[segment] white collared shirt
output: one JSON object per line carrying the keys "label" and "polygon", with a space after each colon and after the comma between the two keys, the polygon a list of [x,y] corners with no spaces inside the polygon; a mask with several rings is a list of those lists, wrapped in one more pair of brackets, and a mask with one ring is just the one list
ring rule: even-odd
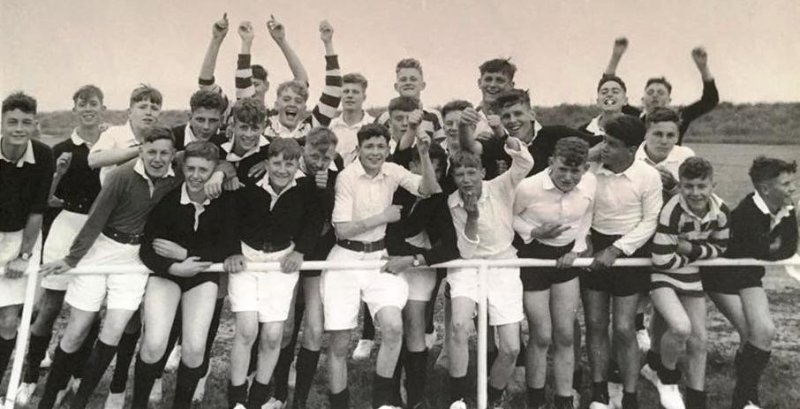
{"label": "white collared shirt", "polygon": [[[133,168],[135,172],[141,176],[148,184],[151,199],[152,198],[155,188],[154,182],[150,176],[146,172],[143,161],[142,159],[137,159],[135,163]],[[167,164],[168,168],[167,173],[160,178],[175,177],[175,173],[171,166],[171,164]]]}
{"label": "white collared shirt", "polygon": [[264,136],[269,137],[292,138],[297,139],[302,138],[308,134],[312,127],[310,123],[304,120],[297,123],[296,127],[290,130],[281,123],[277,114],[267,119],[269,120],[269,125],[264,132]]}
{"label": "white collared shirt", "polygon": [[764,200],[756,190],[753,196],[753,201],[757,208],[764,214],[770,214],[770,231],[772,231],[781,221],[784,217],[788,217],[790,213],[794,208],[793,206],[789,205],[785,205],[775,214],[772,213]]}
{"label": "white collared shirt", "polygon": [[482,182],[481,196],[477,202],[479,211],[477,240],[473,241],[465,233],[467,215],[462,198],[458,190],[452,193],[448,198],[448,204],[457,234],[457,243],[461,257],[466,259],[475,258],[512,258],[516,256],[516,252],[512,246],[514,234],[513,223],[513,206],[516,188],[532,168],[534,163],[533,158],[524,144],[518,152],[505,147],[506,153],[512,157],[512,163],[509,170],[491,180]]}
{"label": "white collared shirt", "polygon": [[258,186],[265,190],[271,197],[270,210],[272,210],[276,204],[281,195],[287,192],[297,184],[296,179],[298,178],[298,174],[296,173],[294,178],[291,181],[284,189],[279,192],[275,191],[269,182],[269,174],[266,172],[260,181],[256,182],[256,186]]}
{"label": "white collared shirt", "polygon": [[80,137],[77,132],[77,128],[75,128],[71,134],[70,139],[74,145],[79,146],[83,145],[85,144],[90,150],[94,145],[96,143],[91,143],[87,141]]}
{"label": "white collared shirt", "polygon": [[514,214],[513,227],[526,244],[533,240],[530,230],[548,223],[570,227],[558,237],[547,239],[536,239],[542,243],[550,246],[559,247],[564,246],[574,241],[573,252],[582,252],[587,248],[585,239],[591,226],[594,199],[597,183],[595,176],[591,173],[585,173],[578,184],[571,191],[563,192],[556,187],[550,176],[550,167],[546,170],[523,180],[517,188],[514,204]]}
{"label": "white collared shirt", "polygon": [[598,115],[589,122],[586,127],[586,131],[591,133],[596,136],[604,136],[605,132],[600,123],[602,115]]}
{"label": "white collared shirt", "polygon": [[646,243],[655,232],[660,211],[663,203],[661,178],[657,170],[639,160],[635,160],[627,169],[620,173],[614,173],[596,162],[590,168],[597,178],[597,186],[592,228],[605,235],[622,235],[613,245],[629,256]]}
{"label": "white collared shirt", "polygon": [[[22,168],[25,163],[32,164],[32,165],[36,164],[35,157],[33,150],[33,146],[32,141],[28,140],[25,151],[20,159],[13,161],[9,159],[2,153],[2,149],[0,147],[0,159],[10,163],[14,163],[17,168]],[[0,146],[2,143],[2,137],[0,137]]]}
{"label": "white collared shirt", "polygon": [[641,160],[650,165],[658,169],[664,169],[670,172],[677,181],[679,178],[679,167],[687,158],[695,156],[695,152],[691,148],[679,145],[675,145],[666,158],[657,163],[651,160],[645,149],[646,141],[639,146],[635,155],[637,160]]}
{"label": "white collared shirt", "polygon": [[[337,178],[335,189],[335,203],[332,218],[332,223],[342,223],[362,220],[380,214],[392,204],[393,195],[399,186],[416,196],[419,196],[419,188],[423,178],[394,163],[385,162],[376,176],[372,177],[367,174],[360,159],[340,172]],[[386,225],[381,225],[350,238],[357,241],[373,242],[384,238]]]}
{"label": "white collared shirt", "polygon": [[184,136],[184,146],[188,145],[189,143],[194,142],[199,140],[195,135],[191,127],[191,123],[187,123],[186,126]]}
{"label": "white collared shirt", "polygon": [[198,203],[191,200],[188,193],[186,181],[181,185],[181,190],[180,205],[193,205],[194,209],[194,221],[193,230],[196,231],[198,227],[200,215],[204,212],[206,206],[210,204],[211,201],[207,196],[203,203]]}
{"label": "white collared shirt", "polygon": [[336,152],[342,156],[345,166],[354,162],[357,157],[357,149],[358,145],[357,134],[358,130],[364,125],[372,123],[376,120],[364,110],[362,119],[358,122],[352,125],[348,125],[343,119],[343,114],[333,119],[328,128],[336,134],[338,141],[336,148]]}
{"label": "white collared shirt", "polygon": [[[132,130],[130,122],[127,122],[120,126],[114,126],[102,133],[96,143],[91,147],[90,154],[96,152],[111,150],[126,149],[139,143]],[[110,165],[102,167],[99,173],[100,181],[102,185],[109,172],[119,165]]]}
{"label": "white collared shirt", "polygon": [[258,152],[264,146],[268,145],[269,143],[267,139],[263,137],[259,137],[258,145],[252,148],[240,156],[234,153],[234,141],[232,140],[226,142],[221,145],[221,148],[228,152],[226,156],[226,161],[233,163],[238,162]]}

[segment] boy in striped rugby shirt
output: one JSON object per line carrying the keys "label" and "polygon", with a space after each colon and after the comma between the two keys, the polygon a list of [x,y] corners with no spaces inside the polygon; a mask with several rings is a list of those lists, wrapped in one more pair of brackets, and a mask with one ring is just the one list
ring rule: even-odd
{"label": "boy in striped rugby shirt", "polygon": [[[692,261],[717,257],[725,251],[728,245],[730,212],[728,208],[719,197],[713,194],[713,167],[707,160],[699,157],[690,157],[679,168],[679,192],[666,203],[660,214],[657,229],[653,239],[652,256],[654,271],[651,277],[651,298],[654,306],[668,326],[660,341],[660,360],[648,359],[648,363],[657,371],[658,377],[656,384],[662,406],[667,409],[706,408],[704,388],[706,349],[705,319],[706,305],[698,266],[689,265]],[[685,349],[687,354],[686,407],[677,387],[682,373],[676,367],[679,356]]]}

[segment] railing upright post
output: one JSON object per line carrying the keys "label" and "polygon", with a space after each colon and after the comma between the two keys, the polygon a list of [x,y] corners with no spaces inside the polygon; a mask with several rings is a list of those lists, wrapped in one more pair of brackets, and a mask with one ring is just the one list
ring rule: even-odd
{"label": "railing upright post", "polygon": [[15,405],[16,396],[22,373],[30,329],[30,325],[38,281],[38,275],[39,267],[35,266],[28,271],[27,279],[25,299],[23,306],[21,320],[17,334],[15,349],[15,354],[13,362],[11,375],[7,389],[5,404],[5,409],[13,409]]}
{"label": "railing upright post", "polygon": [[488,267],[485,262],[481,262],[478,267],[479,288],[478,313],[478,326],[477,330],[478,336],[477,365],[477,405],[478,409],[486,409],[488,400],[487,392],[488,386],[488,365],[487,358],[488,336],[488,310],[487,306],[488,300]]}

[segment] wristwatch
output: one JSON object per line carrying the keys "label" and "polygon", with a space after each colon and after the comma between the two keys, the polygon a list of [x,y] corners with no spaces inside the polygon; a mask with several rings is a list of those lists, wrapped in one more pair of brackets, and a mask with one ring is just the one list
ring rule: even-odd
{"label": "wristwatch", "polygon": [[24,261],[29,261],[33,253],[27,252],[23,253],[20,253],[19,257],[17,257],[21,259]]}
{"label": "wristwatch", "polygon": [[419,267],[422,265],[422,261],[420,259],[420,255],[414,255],[413,257],[412,266],[415,267]]}

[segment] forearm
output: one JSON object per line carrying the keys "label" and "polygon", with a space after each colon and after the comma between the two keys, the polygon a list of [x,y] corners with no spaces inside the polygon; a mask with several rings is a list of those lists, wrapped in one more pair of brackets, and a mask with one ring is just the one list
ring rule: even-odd
{"label": "forearm", "polygon": [[290,45],[286,40],[276,42],[279,48],[280,48],[292,73],[294,80],[300,82],[307,84],[309,80],[307,72],[298,56]]}
{"label": "forearm", "polygon": [[213,82],[216,63],[222,41],[212,38],[207,49],[201,68],[199,78],[202,81],[209,81]]}
{"label": "forearm", "polygon": [[356,221],[334,223],[336,234],[338,239],[349,239],[357,235],[382,225],[387,224],[382,214],[377,215]]}
{"label": "forearm", "polygon": [[622,57],[622,53],[612,52],[611,56],[607,65],[603,73],[604,76],[615,76],[617,69]]}
{"label": "forearm", "polygon": [[22,242],[19,253],[32,253],[34,247],[40,232],[43,218],[43,214],[33,213],[28,216],[26,224],[23,230]]}
{"label": "forearm", "polygon": [[[251,56],[249,52],[249,45],[246,48],[243,41],[242,52],[238,56],[235,77],[236,96],[237,100],[251,97],[255,95],[255,88],[253,84],[253,78],[251,64]],[[245,48],[248,52],[244,52]]]}
{"label": "forearm", "polygon": [[88,164],[92,169],[121,164],[130,160],[137,156],[140,148],[133,146],[135,147],[131,147],[120,149],[113,149],[91,152],[88,156]]}
{"label": "forearm", "polygon": [[223,172],[225,180],[231,179],[237,175],[237,171],[235,167],[232,163],[222,160],[224,161],[219,161],[215,169],[215,172]]}
{"label": "forearm", "polygon": [[49,190],[48,198],[51,198],[55,196],[58,187],[60,182],[64,175],[59,173],[55,173]]}
{"label": "forearm", "polygon": [[422,178],[419,189],[419,192],[422,197],[427,197],[433,194],[441,192],[441,188],[438,183],[433,166],[428,153],[427,152],[423,154],[420,154],[420,162],[422,170]]}
{"label": "forearm", "polygon": [[478,241],[478,217],[468,216],[465,225],[464,235],[470,240],[474,241]]}

